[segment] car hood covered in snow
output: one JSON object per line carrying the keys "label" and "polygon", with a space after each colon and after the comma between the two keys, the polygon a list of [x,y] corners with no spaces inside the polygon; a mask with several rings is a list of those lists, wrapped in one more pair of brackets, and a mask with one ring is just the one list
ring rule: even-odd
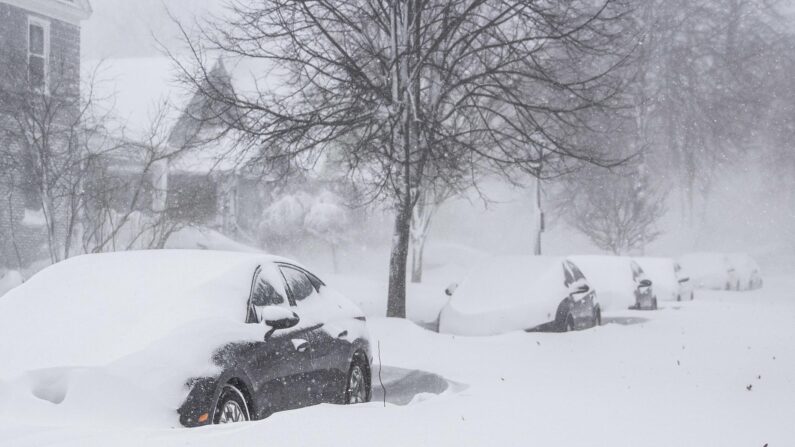
{"label": "car hood covered in snow", "polygon": [[569,294],[564,284],[563,262],[564,258],[535,256],[509,256],[490,258],[477,267],[472,269],[457,289],[449,302],[442,310],[439,328],[440,332],[468,335],[489,335],[532,328],[553,320],[559,303]]}
{"label": "car hood covered in snow", "polygon": [[[35,369],[72,366],[85,367],[105,365],[124,356],[143,350],[156,341],[167,338],[189,326],[204,320],[227,321],[243,327],[252,276],[257,265],[274,258],[265,255],[202,251],[166,251],[132,252],[79,256],[49,267],[6,295],[0,303],[0,336],[5,342],[0,345],[0,378]],[[201,336],[201,330],[196,328],[196,339]]]}

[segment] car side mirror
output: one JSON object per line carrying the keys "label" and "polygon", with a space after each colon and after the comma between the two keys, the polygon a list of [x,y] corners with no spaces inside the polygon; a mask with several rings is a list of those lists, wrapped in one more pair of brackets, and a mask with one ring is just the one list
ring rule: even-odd
{"label": "car side mirror", "polygon": [[639,282],[639,287],[648,287],[652,286],[652,281],[648,279],[644,279]]}
{"label": "car side mirror", "polygon": [[681,278],[677,281],[680,283],[684,283],[689,281],[691,279],[688,277],[684,277],[686,278]]}
{"label": "car side mirror", "polygon": [[264,337],[267,339],[277,330],[289,329],[297,325],[300,320],[299,316],[294,312],[287,308],[280,306],[267,306],[262,310],[261,319],[270,328]]}
{"label": "car side mirror", "polygon": [[588,284],[581,283],[578,286],[570,288],[570,294],[574,295],[575,294],[584,294],[590,291],[590,288]]}

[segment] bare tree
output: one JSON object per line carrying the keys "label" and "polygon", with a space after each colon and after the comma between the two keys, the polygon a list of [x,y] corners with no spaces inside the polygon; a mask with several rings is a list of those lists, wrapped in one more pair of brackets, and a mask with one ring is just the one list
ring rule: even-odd
{"label": "bare tree", "polygon": [[0,150],[0,162],[5,173],[5,189],[11,197],[16,195],[22,198],[10,206],[10,217],[14,220],[14,214],[40,213],[50,262],[56,262],[69,256],[78,246],[82,203],[83,174],[85,155],[85,140],[81,137],[97,123],[89,118],[92,92],[81,98],[76,68],[56,59],[51,62],[50,73],[46,76],[29,71],[27,61],[19,53],[5,54],[7,62],[0,71],[3,80],[0,84],[0,141],[5,142]]}
{"label": "bare tree", "polygon": [[697,2],[686,0],[644,0],[637,2],[633,18],[640,37],[633,64],[626,74],[634,80],[628,92],[628,100],[633,106],[636,134],[633,144],[637,151],[644,147],[650,164],[671,174],[682,192],[683,216],[694,217],[696,197],[708,195],[713,177],[722,167],[730,164],[751,145],[758,116],[763,113],[768,103],[762,94],[768,75],[765,62],[779,47],[778,43],[784,33],[777,0],[706,0]]}
{"label": "bare tree", "polygon": [[440,206],[447,200],[455,195],[456,191],[446,186],[439,187],[427,187],[422,189],[413,210],[410,226],[411,268],[411,282],[416,283],[421,283],[423,274],[423,262],[425,245],[429,235],[432,221]]}
{"label": "bare tree", "polygon": [[[569,137],[573,129],[584,126],[584,112],[610,104],[621,85],[610,75],[626,59],[618,44],[627,12],[624,2],[614,0],[534,3],[502,0],[312,1],[268,0],[254,4],[230,1],[228,18],[213,20],[199,40],[185,35],[199,67],[180,63],[188,83],[216,100],[237,109],[236,119],[227,123],[239,136],[240,147],[258,154],[257,161],[266,164],[285,159],[295,167],[309,169],[323,153],[336,152],[352,180],[368,187],[371,199],[386,199],[396,213],[390,265],[387,315],[405,317],[405,289],[412,214],[426,187],[445,185],[457,191],[476,183],[475,171],[483,169],[506,176],[521,174],[537,175],[542,158],[549,172],[567,170],[567,160],[580,159],[607,165],[618,160],[590,145],[573,145]],[[237,57],[269,62],[272,71],[259,73],[257,92],[232,94],[212,84],[204,50],[208,48]]]}
{"label": "bare tree", "polygon": [[583,233],[599,248],[618,255],[644,249],[647,244],[653,242],[661,233],[656,226],[666,212],[666,194],[652,185],[643,164],[610,170],[594,167],[586,167],[581,171],[567,178],[564,188],[559,198],[558,208],[571,226]]}

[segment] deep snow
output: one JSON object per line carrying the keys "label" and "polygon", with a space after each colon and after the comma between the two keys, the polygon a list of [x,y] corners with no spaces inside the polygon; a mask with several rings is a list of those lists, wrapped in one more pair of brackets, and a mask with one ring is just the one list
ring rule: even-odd
{"label": "deep snow", "polygon": [[[191,429],[167,429],[148,426],[144,417],[89,424],[70,421],[63,414],[69,401],[68,390],[62,404],[47,403],[30,394],[20,396],[18,385],[0,382],[0,445],[5,447],[50,445],[81,446],[245,446],[264,445],[428,446],[545,445],[586,446],[780,446],[795,445],[792,421],[795,416],[795,277],[766,278],[765,289],[751,292],[698,291],[694,302],[665,303],[659,312],[621,311],[605,315],[606,326],[570,334],[514,333],[490,337],[460,337],[429,332],[407,321],[369,318],[372,339],[379,344],[388,401],[348,407],[325,405],[278,414],[266,420],[232,426]],[[105,401],[109,410],[120,405],[143,409],[146,405],[122,389]],[[50,410],[47,419],[21,410],[35,403]],[[441,392],[438,376],[449,382],[445,391]],[[417,372],[402,374],[395,367]]]}

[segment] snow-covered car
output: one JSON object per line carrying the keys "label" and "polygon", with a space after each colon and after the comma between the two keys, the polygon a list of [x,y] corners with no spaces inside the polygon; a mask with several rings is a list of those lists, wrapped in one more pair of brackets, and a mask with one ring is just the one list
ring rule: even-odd
{"label": "snow-covered car", "polygon": [[658,306],[656,293],[656,287],[653,287],[653,283],[640,265],[635,260],[631,260],[630,265],[632,272],[632,277],[634,284],[634,288],[635,304],[629,308],[641,310],[657,310]]}
{"label": "snow-covered car", "polygon": [[722,253],[700,252],[702,253],[690,253],[682,256],[676,261],[680,264],[685,277],[689,277],[693,287],[698,289],[721,290],[739,290],[741,286],[741,281],[739,273],[736,267],[731,260],[729,255]]}
{"label": "snow-covered car", "polygon": [[648,277],[653,282],[654,294],[659,300],[672,301],[680,301],[684,295],[686,299],[690,299],[690,290],[687,289],[687,278],[682,278],[678,276],[677,265],[672,258],[656,257],[637,257],[633,260],[638,263]]}
{"label": "snow-covered car", "polygon": [[726,255],[735,269],[737,278],[734,284],[735,290],[754,290],[763,287],[763,281],[760,268],[756,261],[749,255],[744,253],[734,253]]}
{"label": "snow-covered car", "polygon": [[657,309],[657,302],[651,281],[640,266],[629,257],[596,255],[577,255],[569,258],[579,266],[598,292],[602,309],[606,311],[630,308],[635,309]]}
{"label": "snow-covered car", "polygon": [[601,311],[596,292],[578,267],[568,259],[538,256],[493,257],[472,269],[462,283],[447,288],[446,293],[452,297],[441,312],[439,320],[439,332],[463,335],[491,335],[519,330],[568,331],[593,327],[601,324]]}
{"label": "snow-covered car", "polygon": [[[90,405],[118,412],[120,407],[133,409],[150,404],[186,427],[258,419],[277,411],[321,403],[358,403],[371,399],[371,352],[365,318],[358,308],[302,266],[287,259],[259,254],[183,250],[162,250],[79,256],[49,267],[7,294],[0,302],[0,382],[14,379],[40,399],[65,404],[100,399]],[[118,398],[99,391],[106,382],[121,381],[124,385],[111,387],[114,395],[123,389],[125,394],[135,397],[113,405]],[[93,377],[88,386],[80,387],[78,377]],[[147,411],[139,411],[130,418],[142,418]]]}

